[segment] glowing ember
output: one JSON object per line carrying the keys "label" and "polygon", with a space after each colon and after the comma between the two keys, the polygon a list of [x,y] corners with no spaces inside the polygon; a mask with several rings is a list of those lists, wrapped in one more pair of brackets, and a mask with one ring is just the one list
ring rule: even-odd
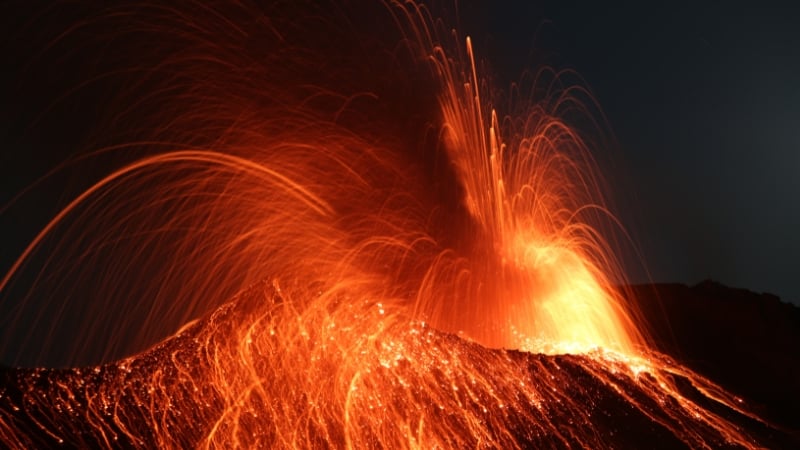
{"label": "glowing ember", "polygon": [[[174,146],[182,137],[153,139],[171,149],[147,156],[108,175],[67,206],[39,235],[0,283],[2,291],[44,241],[59,236],[49,259],[70,264],[52,275],[92,282],[99,299],[124,303],[153,298],[152,306],[130,310],[148,326],[131,339],[141,346],[202,312],[215,311],[150,350],[108,365],[58,372],[20,371],[15,383],[31,388],[0,400],[0,442],[15,448],[36,445],[38,435],[83,446],[113,445],[120,440],[142,447],[313,447],[510,448],[532,444],[604,447],[611,438],[592,388],[621,398],[631,413],[646,418],[675,439],[693,446],[755,445],[728,416],[756,419],[720,387],[650,351],[613,285],[621,276],[608,246],[594,226],[607,216],[585,144],[562,116],[580,104],[554,72],[521,117],[501,120],[479,75],[471,43],[442,32],[423,8],[412,3],[389,2],[388,9],[405,37],[403,47],[434,81],[437,111],[419,150],[409,150],[403,140],[368,128],[371,111],[382,101],[379,93],[289,83],[295,61],[289,51],[261,63],[236,55],[236,48],[214,40],[216,27],[232,27],[236,14],[217,11],[175,24],[172,10],[155,6],[119,13],[144,14],[160,30],[195,29],[173,58],[164,60],[160,70],[190,69],[199,61],[212,61],[223,69],[191,79],[186,95],[206,111],[236,118],[224,127],[176,101],[173,120],[215,135],[208,145]],[[433,184],[409,155],[446,160]],[[273,41],[292,51],[280,18],[263,15]],[[453,205],[427,190],[441,181],[456,195]],[[37,426],[26,430],[15,417],[24,415]],[[120,335],[104,354],[119,351]],[[154,134],[174,132],[166,125]],[[269,66],[285,58],[285,67]]]}

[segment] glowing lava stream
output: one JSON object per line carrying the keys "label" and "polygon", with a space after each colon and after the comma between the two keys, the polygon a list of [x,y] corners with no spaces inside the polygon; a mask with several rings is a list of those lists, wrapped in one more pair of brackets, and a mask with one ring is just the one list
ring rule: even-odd
{"label": "glowing lava stream", "polygon": [[[96,264],[95,255],[110,249],[117,259],[95,283],[105,298],[155,295],[191,312],[238,291],[237,297],[150,350],[108,365],[53,374],[35,370],[19,373],[19,383],[31,385],[20,403],[0,403],[0,442],[15,448],[34,445],[31,433],[110,446],[121,439],[138,446],[422,448],[477,447],[510,448],[529,445],[600,447],[610,445],[589,386],[622,398],[629,409],[690,446],[755,445],[753,439],[725,415],[703,406],[711,402],[737,416],[758,420],[721,388],[650,350],[612,284],[621,276],[608,246],[591,223],[607,215],[584,141],[560,115],[582,108],[573,91],[561,86],[560,74],[549,73],[546,89],[519,119],[500,119],[487,100],[488,90],[478,75],[471,43],[448,51],[426,9],[413,3],[389,2],[389,8],[410,49],[430,68],[438,93],[436,151],[445,152],[461,204],[441,206],[427,197],[398,142],[373,138],[339,122],[361,97],[353,93],[304,92],[245,124],[245,131],[226,129],[213,148],[165,152],[134,163],[109,175],[73,202],[44,229],[0,283],[1,292],[43,241],[60,232],[52,257],[71,263],[64,276]],[[239,61],[209,37],[204,58],[236,68]],[[333,120],[314,110],[312,100],[323,95],[338,100]],[[25,412],[38,427],[34,432],[14,426],[12,410]],[[236,110],[234,101],[220,96],[222,105]],[[264,95],[287,95],[276,85]],[[131,294],[119,283],[133,277]],[[158,319],[158,310],[149,310],[147,319]]]}

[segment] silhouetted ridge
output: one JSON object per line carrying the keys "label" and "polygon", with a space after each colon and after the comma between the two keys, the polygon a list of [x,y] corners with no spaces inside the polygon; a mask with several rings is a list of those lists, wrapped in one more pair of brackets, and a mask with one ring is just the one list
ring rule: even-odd
{"label": "silhouetted ridge", "polygon": [[639,285],[631,288],[659,349],[738,395],[743,396],[763,417],[795,430],[800,430],[800,418],[797,414],[797,406],[800,402],[800,308],[781,301],[776,295],[755,293],[747,290],[727,287],[717,282],[706,280],[692,287],[680,284]]}

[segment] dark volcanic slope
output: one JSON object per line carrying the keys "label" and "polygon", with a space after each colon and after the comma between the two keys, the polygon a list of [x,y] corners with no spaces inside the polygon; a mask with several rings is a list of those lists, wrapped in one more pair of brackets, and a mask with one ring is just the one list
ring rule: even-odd
{"label": "dark volcanic slope", "polygon": [[762,416],[795,431],[800,430],[800,415],[797,410],[800,403],[800,308],[780,301],[776,296],[727,287],[713,281],[705,281],[693,287],[677,284],[641,285],[632,288],[659,349],[686,365],[746,399],[753,409]]}
{"label": "dark volcanic slope", "polygon": [[[210,326],[223,337],[238,313],[235,306],[220,311],[138,357],[98,368],[58,370],[36,369],[0,369],[0,443],[21,448],[71,447],[153,447],[167,445],[187,448],[200,445],[221,413],[224,401],[206,376],[214,367],[207,349],[216,337],[197,339]],[[729,421],[752,437],[754,445],[772,448],[799,448],[798,424],[787,407],[796,404],[798,392],[797,369],[798,310],[773,298],[705,283],[693,288],[677,285],[639,286],[633,290],[644,301],[643,311],[663,349],[741,396],[780,426],[768,426],[714,402],[694,388],[692,380],[674,376],[682,395]],[[486,362],[473,365],[483,370],[491,370],[493,362],[506,361],[522,370],[526,384],[542,383],[543,407],[520,410],[515,407],[491,406],[495,388],[489,385],[462,405],[502,419],[505,429],[524,447],[564,448],[584,446],[626,448],[682,448],[687,446],[668,429],[681,420],[670,415],[680,410],[670,399],[656,401],[641,387],[656,380],[646,373],[639,378],[612,370],[588,356],[548,356],[488,349],[433,331],[427,343],[448,353]],[[454,396],[448,383],[440,393],[413,384],[399,388],[388,385],[385,394],[401,403],[412,397],[415,409],[408,412],[436,420],[451,421],[455,430],[468,425],[440,410],[443,395]],[[272,442],[276,435],[267,419],[244,422],[248,435],[255,435],[254,446]],[[345,437],[313,428],[309,434],[308,445],[344,445]],[[692,424],[713,448],[730,446],[713,429]],[[498,380],[497,391],[512,397],[516,395],[503,381],[504,373],[487,376],[486,380]],[[396,375],[414,377],[413,368],[403,364],[391,369]],[[464,440],[450,442],[453,447],[481,445],[469,440],[469,431],[463,428]],[[312,405],[301,393],[293,407],[312,410]],[[560,435],[549,433],[535,423],[552,423]],[[434,364],[425,370],[444,370]],[[639,402],[638,408],[627,399]]]}

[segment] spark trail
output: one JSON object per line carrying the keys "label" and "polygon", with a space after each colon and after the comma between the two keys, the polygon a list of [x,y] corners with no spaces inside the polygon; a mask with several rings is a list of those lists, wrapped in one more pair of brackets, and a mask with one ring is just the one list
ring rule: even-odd
{"label": "spark trail", "polygon": [[[128,69],[146,76],[151,94],[131,103],[112,123],[123,122],[140,110],[150,111],[151,138],[99,151],[141,155],[85,190],[43,229],[0,282],[0,291],[7,291],[44,246],[48,252],[24,298],[67,298],[90,284],[93,301],[81,320],[108,325],[105,305],[117,303],[134,331],[113,332],[99,359],[140,347],[132,356],[94,367],[56,371],[29,369],[10,374],[0,402],[0,442],[15,448],[63,442],[80,446],[199,447],[385,447],[392,448],[564,446],[602,447],[614,444],[619,410],[637,424],[649,423],[657,437],[692,446],[756,446],[756,439],[741,424],[760,423],[733,395],[650,349],[628,306],[611,286],[623,276],[598,228],[611,222],[586,144],[567,119],[576,111],[589,116],[579,88],[566,87],[563,73],[539,71],[518,116],[503,118],[492,106],[492,90],[480,76],[472,43],[432,18],[425,7],[407,1],[381,4],[385,21],[397,25],[399,47],[371,40],[341,9],[328,16],[311,5],[276,4],[262,8],[236,3],[198,8],[190,2],[173,8],[142,2],[108,10],[80,26],[126,24],[114,33],[144,33],[143,42],[159,42],[142,67]],[[413,96],[433,110],[403,118],[405,86],[424,91]],[[74,353],[92,339],[90,332],[71,341]],[[409,78],[397,77],[398,66],[408,67]],[[168,334],[174,335],[148,350],[141,351]]]}

